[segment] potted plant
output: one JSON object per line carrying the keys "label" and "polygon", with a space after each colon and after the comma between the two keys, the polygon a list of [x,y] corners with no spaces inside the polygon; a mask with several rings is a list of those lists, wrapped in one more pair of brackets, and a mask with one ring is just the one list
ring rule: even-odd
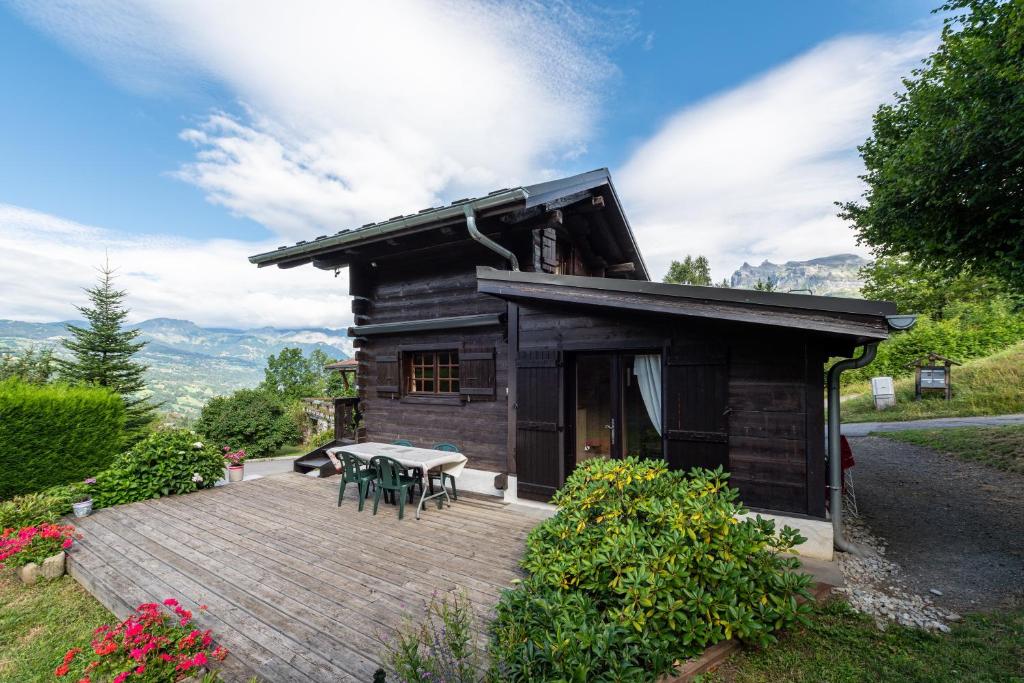
{"label": "potted plant", "polygon": [[16,529],[6,529],[0,539],[0,565],[14,569],[23,583],[30,584],[35,583],[39,578],[56,579],[65,573],[65,551],[71,547],[76,536],[74,526],[45,523]]}
{"label": "potted plant", "polygon": [[[80,518],[88,516],[92,512],[93,502],[91,494],[86,490],[73,496],[71,500],[75,517]],[[84,480],[84,485],[90,486],[96,483],[96,479],[91,477]]]}
{"label": "potted plant", "polygon": [[244,476],[244,462],[247,456],[246,452],[242,449],[232,452],[230,447],[223,446],[224,458],[227,463],[228,477],[228,482],[238,482],[243,480]]}

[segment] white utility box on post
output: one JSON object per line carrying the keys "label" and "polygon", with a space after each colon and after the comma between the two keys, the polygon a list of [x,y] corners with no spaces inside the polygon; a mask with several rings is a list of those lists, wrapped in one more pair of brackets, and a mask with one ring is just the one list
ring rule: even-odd
{"label": "white utility box on post", "polygon": [[896,406],[893,378],[889,377],[875,377],[871,379],[872,393],[876,410],[882,410]]}

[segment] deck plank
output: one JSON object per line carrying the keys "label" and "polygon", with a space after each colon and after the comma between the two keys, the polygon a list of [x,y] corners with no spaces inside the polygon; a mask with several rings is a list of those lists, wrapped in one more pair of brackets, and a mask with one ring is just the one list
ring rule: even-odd
{"label": "deck plank", "polygon": [[358,511],[354,485],[341,506],[337,506],[338,481],[289,474],[102,510],[75,522],[85,538],[70,551],[69,573],[121,619],[139,603],[175,597],[195,613],[198,626],[212,629],[218,643],[230,649],[221,673],[227,681],[247,681],[253,674],[267,681],[365,681],[370,679],[382,652],[379,640],[401,625],[405,616],[418,614],[431,595],[459,591],[467,594],[478,626],[491,617],[501,591],[522,574],[518,564],[528,532],[540,518],[512,511],[498,503],[464,498],[441,510],[431,506],[417,522],[413,505],[406,505],[407,517],[399,522],[395,508],[386,504],[378,515]]}

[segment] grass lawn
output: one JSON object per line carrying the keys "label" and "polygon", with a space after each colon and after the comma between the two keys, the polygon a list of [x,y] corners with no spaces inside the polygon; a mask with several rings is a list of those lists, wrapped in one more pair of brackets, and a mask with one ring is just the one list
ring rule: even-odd
{"label": "grass lawn", "polygon": [[[313,447],[302,444],[297,444],[293,445],[286,445],[284,446],[276,452],[265,457],[271,457],[296,456],[304,455],[313,449]],[[256,460],[260,458],[250,458]]]}
{"label": "grass lawn", "polygon": [[922,446],[966,460],[978,462],[1002,470],[1024,474],[1024,424],[986,427],[963,427],[940,429],[923,429],[894,432],[876,432],[872,435]]}
{"label": "grass lawn", "polygon": [[816,607],[811,627],[794,629],[783,636],[778,644],[759,650],[748,650],[734,656],[717,671],[703,677],[704,682],[743,683],[786,681],[814,683],[821,681],[859,683],[863,681],[908,682],[938,682],[954,681],[999,682],[1024,680],[1024,610],[997,614],[968,616],[944,636],[893,625],[884,631],[876,628],[872,619],[854,612],[843,601],[832,601]]}
{"label": "grass lawn", "polygon": [[40,582],[33,586],[25,586],[5,572],[0,578],[0,683],[24,683],[55,680],[53,671],[67,650],[73,646],[88,646],[93,629],[104,623],[112,623],[114,617],[71,578],[67,576],[53,582]]}
{"label": "grass lawn", "polygon": [[918,401],[914,401],[914,377],[895,380],[897,406],[883,411],[874,410],[869,383],[860,383],[843,388],[843,394],[851,396],[841,404],[843,422],[894,421],[946,417],[1011,414],[1024,412],[1024,342],[996,354],[966,363],[952,368],[953,397],[949,402],[934,396]]}

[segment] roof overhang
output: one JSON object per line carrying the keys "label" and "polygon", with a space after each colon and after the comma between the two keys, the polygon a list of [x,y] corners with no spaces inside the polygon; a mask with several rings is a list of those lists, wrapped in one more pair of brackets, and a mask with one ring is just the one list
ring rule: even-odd
{"label": "roof overhang", "polygon": [[889,335],[887,316],[896,314],[896,306],[892,302],[711,287],[705,287],[587,277],[501,271],[485,267],[477,267],[478,291],[509,300],[545,302],[621,311],[712,319],[784,328],[800,329],[844,337],[859,344],[887,339]]}
{"label": "roof overhang", "polygon": [[446,206],[425,209],[414,214],[399,216],[377,223],[371,223],[355,229],[340,231],[330,236],[324,235],[310,241],[303,241],[249,257],[250,262],[260,267],[276,265],[282,268],[289,268],[315,262],[324,255],[341,253],[356,246],[457,224],[464,224],[467,207],[483,218],[539,207],[549,209],[556,208],[576,199],[583,193],[601,191],[606,192],[612,201],[610,220],[623,241],[622,246],[628,260],[634,264],[636,276],[646,280],[649,274],[607,169],[602,168],[573,176],[515,188],[498,190],[480,198],[458,200]]}

